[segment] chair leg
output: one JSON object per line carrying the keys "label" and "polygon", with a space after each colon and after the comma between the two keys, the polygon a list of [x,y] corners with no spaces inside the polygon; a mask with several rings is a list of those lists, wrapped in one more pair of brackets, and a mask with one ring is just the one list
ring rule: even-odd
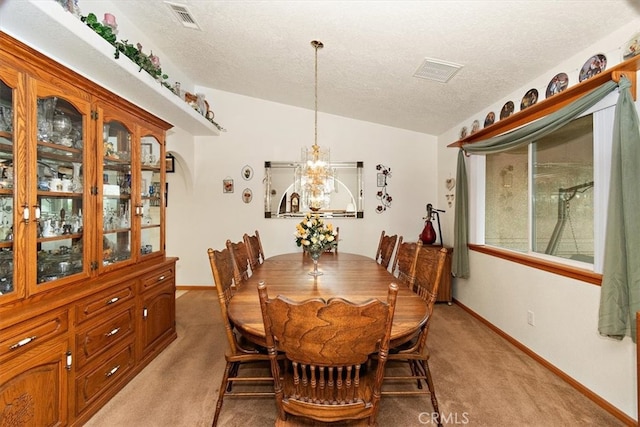
{"label": "chair leg", "polygon": [[219,391],[218,401],[217,399],[215,414],[212,424],[212,427],[216,427],[223,402],[225,392],[230,391],[231,387],[231,382],[228,381],[232,370],[235,368],[237,374],[237,364],[232,363],[227,361],[225,368]]}
{"label": "chair leg", "polygon": [[241,363],[235,362],[233,363],[231,363],[231,364],[227,378],[226,390],[227,392],[231,392],[232,391],[233,381],[228,381],[229,378],[234,378],[237,376],[240,364]]}
{"label": "chair leg", "polygon": [[422,385],[421,378],[418,378],[425,375],[421,372],[420,366],[418,362],[414,360],[410,360],[408,361],[412,376],[416,377],[417,387],[418,389],[422,389]]}
{"label": "chair leg", "polygon": [[426,375],[426,381],[430,392],[431,400],[434,411],[437,415],[437,422],[438,426],[441,426],[441,417],[438,404],[434,385],[428,363],[428,361],[421,361],[419,362]]}

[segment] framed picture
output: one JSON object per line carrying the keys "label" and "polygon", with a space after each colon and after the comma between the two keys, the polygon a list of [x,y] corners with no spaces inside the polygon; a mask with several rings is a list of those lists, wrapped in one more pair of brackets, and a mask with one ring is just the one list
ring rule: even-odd
{"label": "framed picture", "polygon": [[165,158],[165,171],[168,173],[174,173],[175,171],[175,158],[172,154],[167,154]]}
{"label": "framed picture", "polygon": [[234,191],[234,183],[233,179],[229,178],[225,178],[224,180],[223,178],[223,193],[233,193]]}
{"label": "framed picture", "polygon": [[245,165],[242,170],[241,173],[242,176],[244,180],[251,180],[251,179],[253,176],[253,172],[252,168],[248,165]]}
{"label": "framed picture", "polygon": [[377,187],[384,187],[386,184],[386,175],[383,173],[377,173]]}
{"label": "framed picture", "polygon": [[242,199],[244,203],[250,203],[252,199],[252,190],[248,188],[245,188],[243,191],[242,195]]}

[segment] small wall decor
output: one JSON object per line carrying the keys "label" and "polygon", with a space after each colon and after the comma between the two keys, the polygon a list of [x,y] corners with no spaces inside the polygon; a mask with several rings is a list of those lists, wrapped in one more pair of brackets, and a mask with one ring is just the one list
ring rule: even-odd
{"label": "small wall decor", "polygon": [[480,125],[479,120],[474,120],[472,124],[471,133],[472,134],[476,133],[480,128]]}
{"label": "small wall decor", "polygon": [[448,194],[446,194],[446,198],[448,206],[451,208],[453,205],[454,199],[454,195],[453,190],[455,187],[455,183],[456,185],[455,179],[450,177],[445,180],[445,186],[448,191]]}
{"label": "small wall decor", "polygon": [[492,112],[489,112],[485,118],[484,124],[484,128],[485,127],[492,125],[495,121],[495,112],[491,111]]}
{"label": "small wall decor", "polygon": [[546,92],[546,98],[561,92],[567,88],[569,84],[569,79],[567,73],[558,73],[552,78],[547,87]]}
{"label": "small wall decor", "polygon": [[500,117],[500,119],[504,119],[510,116],[514,111],[514,103],[511,101],[507,101],[503,106],[501,110]]}
{"label": "small wall decor", "polygon": [[223,193],[233,193],[234,191],[234,183],[233,179],[229,178],[225,178],[224,180],[223,178]]}
{"label": "small wall decor", "polygon": [[579,82],[586,80],[600,73],[606,69],[607,61],[607,57],[603,54],[596,54],[588,59],[582,67],[579,74]]}
{"label": "small wall decor", "polygon": [[171,154],[167,154],[165,158],[165,169],[166,173],[174,173],[175,171],[175,157]]}
{"label": "small wall decor", "polygon": [[631,58],[639,54],[640,54],[640,33],[637,33],[627,42],[624,48],[623,53],[623,59],[626,60]]}
{"label": "small wall decor", "polygon": [[243,179],[249,181],[247,180],[251,180],[253,176],[253,170],[249,165],[245,165],[242,169],[241,174]]}
{"label": "small wall decor", "polygon": [[245,188],[242,193],[242,199],[244,203],[250,203],[252,199],[252,190],[248,188]]}
{"label": "small wall decor", "polygon": [[520,110],[523,110],[537,103],[538,97],[538,93],[537,89],[533,88],[526,92],[521,101],[520,108]]}
{"label": "small wall decor", "polygon": [[377,174],[377,181],[378,187],[383,188],[377,192],[377,197],[381,202],[381,204],[377,206],[376,211],[377,213],[381,213],[391,206],[392,198],[387,192],[387,178],[391,176],[391,169],[381,164],[378,164],[375,169],[379,171]]}

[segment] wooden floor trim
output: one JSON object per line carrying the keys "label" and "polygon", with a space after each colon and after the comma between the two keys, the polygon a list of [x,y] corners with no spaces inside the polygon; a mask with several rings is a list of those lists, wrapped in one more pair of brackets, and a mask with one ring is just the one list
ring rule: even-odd
{"label": "wooden floor trim", "polygon": [[621,421],[628,426],[639,426],[638,422],[583,385],[567,374],[512,337],[494,325],[464,304],[454,298],[453,302],[485,325],[514,346],[519,349],[570,385],[589,399]]}

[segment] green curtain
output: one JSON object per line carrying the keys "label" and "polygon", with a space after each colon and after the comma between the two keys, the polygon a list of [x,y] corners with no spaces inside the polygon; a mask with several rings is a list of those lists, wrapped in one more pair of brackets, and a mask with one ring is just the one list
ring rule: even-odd
{"label": "green curtain", "polygon": [[465,163],[465,154],[461,148],[458,153],[456,180],[457,184],[455,205],[454,228],[454,249],[452,257],[452,273],[455,277],[464,278],[469,278],[469,272],[468,237],[468,184]]}
{"label": "green curtain", "polygon": [[626,334],[636,341],[636,332],[635,313],[640,310],[640,127],[640,123],[629,88],[631,83],[625,79],[620,81],[620,94],[615,112],[613,138],[611,174],[605,246],[603,276],[601,291],[599,321],[598,329],[600,334],[621,340]]}
{"label": "green curtain", "polygon": [[[528,144],[537,139],[541,138],[562,127],[586,111],[615,89],[619,85],[613,81],[608,81],[579,99],[561,109],[525,126],[495,137],[463,146],[458,156],[456,179],[457,189],[455,203],[454,236],[454,249],[452,257],[452,274],[456,277],[465,278],[469,277],[468,230],[468,184],[463,152],[482,154],[490,154],[502,152]],[[629,80],[623,77],[620,82],[625,81]]]}
{"label": "green curtain", "polygon": [[[529,143],[550,133],[566,124],[583,113],[618,86],[620,92],[615,110],[610,189],[606,229],[604,263],[598,328],[600,334],[621,340],[627,334],[636,342],[635,312],[640,310],[640,121],[630,91],[631,83],[623,76],[618,84],[612,81],[605,83],[580,99],[537,121],[508,133],[463,147],[466,152],[487,154],[500,152]],[[461,277],[468,277],[468,209],[466,171],[462,149],[457,160],[458,193],[456,200],[454,230],[453,274],[459,273]]]}

